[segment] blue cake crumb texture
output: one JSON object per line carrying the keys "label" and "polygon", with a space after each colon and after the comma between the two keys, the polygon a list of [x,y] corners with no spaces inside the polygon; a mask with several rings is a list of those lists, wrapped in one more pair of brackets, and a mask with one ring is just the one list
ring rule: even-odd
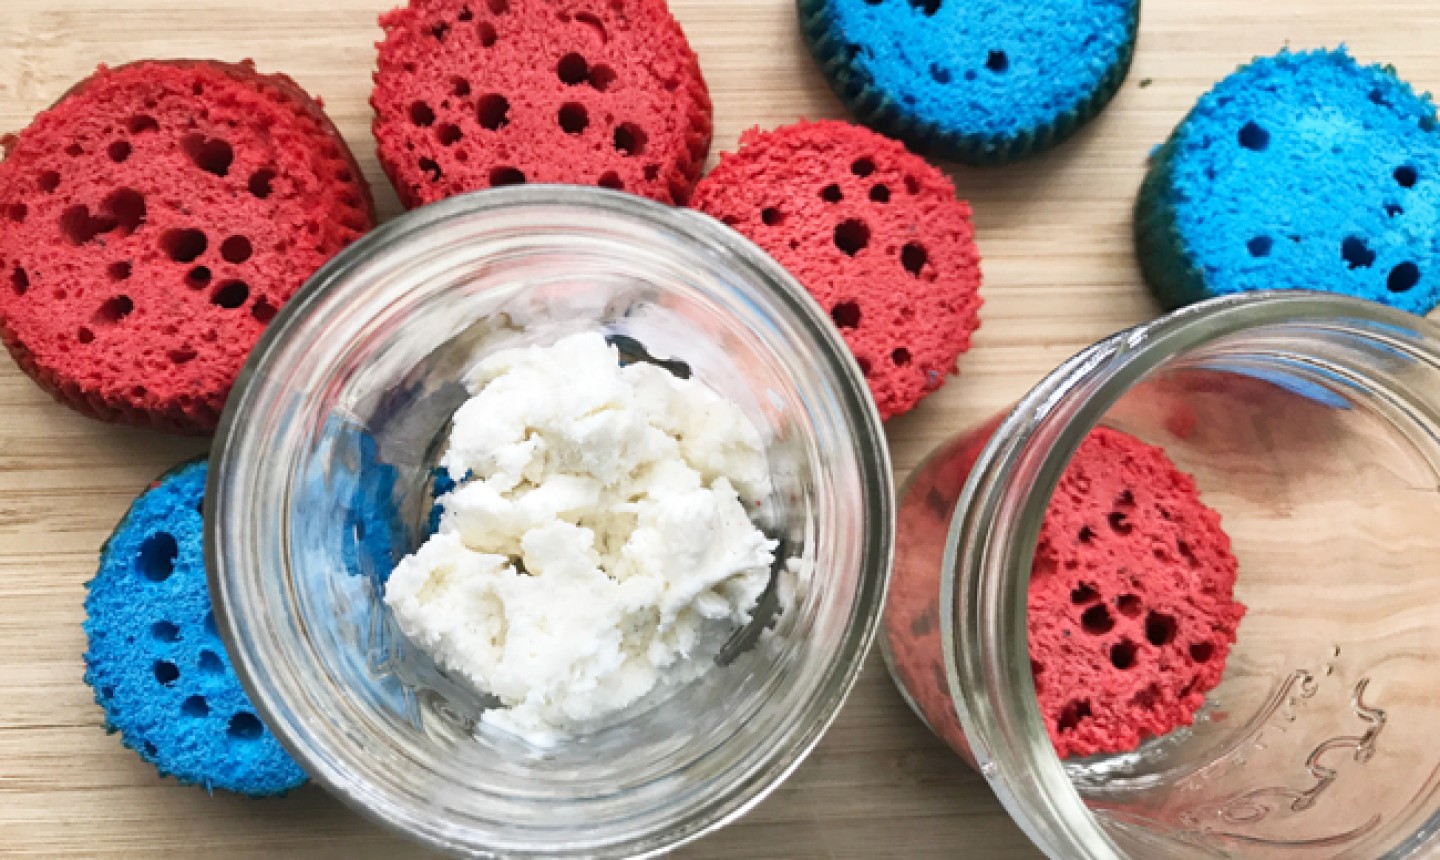
{"label": "blue cake crumb texture", "polygon": [[1127,56],[1134,39],[1138,0],[1049,0],[1021,5],[1007,0],[829,0],[831,19],[841,38],[856,48],[850,65],[899,106],[899,110],[949,132],[1009,139],[1047,126],[1080,108]]}
{"label": "blue cake crumb texture", "polygon": [[99,571],[88,587],[85,629],[89,644],[85,678],[105,713],[107,730],[121,732],[124,743],[164,775],[173,775],[181,782],[253,796],[282,794],[305,783],[306,775],[261,722],[235,674],[215,626],[203,558],[203,503],[208,465],[202,461],[185,464],[161,478],[136,500],[102,550]]}
{"label": "blue cake crumb texture", "polygon": [[1183,249],[1208,294],[1187,300],[1264,289],[1308,288],[1337,292],[1385,303],[1416,313],[1429,312],[1440,300],[1440,146],[1435,107],[1428,95],[1419,95],[1387,67],[1358,65],[1343,49],[1285,53],[1244,66],[1201,98],[1160,157],[1168,160],[1169,181],[1163,190]]}

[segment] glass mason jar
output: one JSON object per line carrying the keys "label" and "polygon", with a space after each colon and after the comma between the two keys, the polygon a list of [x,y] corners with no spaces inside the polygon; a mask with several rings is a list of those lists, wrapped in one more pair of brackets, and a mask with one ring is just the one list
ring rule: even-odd
{"label": "glass mason jar", "polygon": [[[795,768],[838,712],[877,627],[892,555],[893,489],[882,431],[862,374],[826,316],[795,281],[747,240],[703,215],[596,188],[525,186],[462,196],[405,215],[350,247],[317,274],[272,323],[231,395],[215,445],[207,506],[207,550],[218,621],[239,674],[265,721],[313,777],[372,818],[437,847],[476,856],[615,857],[655,854],[721,826],[757,803]],[[774,490],[755,515],[789,560],[774,576],[772,626],[745,639],[749,649],[678,690],[664,691],[607,724],[551,749],[538,749],[476,720],[490,701],[448,678],[400,633],[381,597],[389,569],[427,536],[450,416],[469,395],[461,383],[484,356],[502,348],[547,343],[578,331],[602,331],[631,358],[651,358],[702,380],[740,405],[765,437]]]}
{"label": "glass mason jar", "polygon": [[[1440,330],[1423,320],[1387,308],[1331,295],[1290,292],[1218,299],[1098,342],[1054,371],[1008,414],[944,444],[917,468],[899,499],[895,575],[885,613],[882,648],[898,686],[923,720],[987,778],[1013,817],[1039,847],[1056,858],[1402,858],[1432,852],[1440,836],[1440,494]],[[1062,761],[1055,753],[1038,709],[1027,641],[1027,592],[1035,546],[1051,494],[1082,439],[1101,423],[1163,448],[1180,469],[1194,475],[1205,503],[1219,512],[1240,564],[1235,596],[1248,607],[1221,681],[1192,726],[1147,741],[1133,752]]]}

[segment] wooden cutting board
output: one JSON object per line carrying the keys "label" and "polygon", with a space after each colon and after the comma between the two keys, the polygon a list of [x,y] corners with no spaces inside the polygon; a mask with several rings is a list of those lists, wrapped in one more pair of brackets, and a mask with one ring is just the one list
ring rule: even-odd
{"label": "wooden cutting board", "polygon": [[[101,716],[81,678],[83,584],[94,572],[97,549],[135,494],[160,471],[204,449],[202,443],[94,423],[54,404],[0,358],[0,856],[415,856],[418,852],[311,787],[281,801],[249,801],[176,786],[101,731]],[[1046,155],[1006,170],[954,170],[960,193],[974,203],[985,273],[983,325],[955,380],[888,430],[898,479],[942,439],[1005,407],[1072,351],[1155,313],[1132,258],[1128,212],[1147,154],[1211,83],[1254,55],[1346,42],[1363,61],[1389,61],[1421,89],[1440,89],[1440,5],[1433,0],[1146,0],[1139,52],[1131,75],[1111,107],[1073,141]],[[254,58],[263,71],[286,71],[324,99],[378,193],[384,218],[400,211],[374,160],[367,100],[379,15],[393,0],[3,0],[0,4],[0,131],[17,129],[95,66],[152,57]],[[931,737],[900,701],[874,654],[852,698],[822,744],[790,780],[741,822],[679,853],[686,858],[1032,857],[1038,855],[977,777]],[[742,129],[842,114],[801,46],[791,0],[671,0],[704,66],[716,107],[716,151],[732,148]]]}

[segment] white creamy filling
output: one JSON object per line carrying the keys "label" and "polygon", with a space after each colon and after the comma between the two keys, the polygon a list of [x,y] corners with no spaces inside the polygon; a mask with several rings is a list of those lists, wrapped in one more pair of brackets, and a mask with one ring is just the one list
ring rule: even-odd
{"label": "white creamy filling", "polygon": [[760,434],[738,407],[698,381],[682,379],[644,362],[621,368],[618,353],[597,333],[568,336],[552,346],[507,350],[483,360],[470,387],[473,396],[456,412],[444,467],[461,485],[440,500],[443,511],[439,531],[397,565],[387,584],[386,598],[402,631],[448,670],[459,674],[507,706],[485,712],[484,719],[542,746],[635,702],[663,683],[683,683],[704,672],[727,633],[745,624],[769,577],[775,544],[753,525],[741,500],[758,501],[771,491]]}

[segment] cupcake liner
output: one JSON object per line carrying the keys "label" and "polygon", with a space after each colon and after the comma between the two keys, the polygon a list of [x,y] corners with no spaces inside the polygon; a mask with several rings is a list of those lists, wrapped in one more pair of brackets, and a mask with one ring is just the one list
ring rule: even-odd
{"label": "cupcake liner", "polygon": [[854,59],[863,48],[846,41],[830,8],[830,0],[797,0],[801,32],[827,83],[859,122],[877,131],[900,140],[918,153],[974,166],[999,166],[1017,161],[1062,143],[1102,110],[1117,93],[1131,66],[1139,30],[1140,8],[1138,1],[1126,22],[1127,37],[1122,49],[1093,90],[1070,110],[1063,111],[1044,124],[1010,136],[962,133],[914,115],[912,111],[875,85],[869,74],[854,65]]}

